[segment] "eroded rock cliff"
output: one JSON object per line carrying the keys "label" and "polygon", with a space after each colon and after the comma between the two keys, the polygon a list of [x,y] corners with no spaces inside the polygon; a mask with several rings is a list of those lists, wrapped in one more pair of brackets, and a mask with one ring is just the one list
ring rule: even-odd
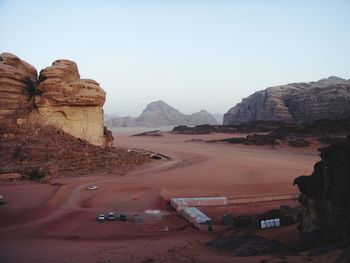
{"label": "eroded rock cliff", "polygon": [[103,126],[103,112],[102,107],[105,101],[106,94],[96,81],[85,79],[80,79],[79,71],[75,62],[67,60],[57,60],[49,67],[42,70],[38,76],[36,69],[13,54],[3,52],[0,56],[0,180],[10,178],[5,175],[15,173],[26,177],[38,179],[54,176],[83,174],[92,171],[122,169],[150,161],[150,154],[145,152],[130,152],[125,149],[111,147],[113,143],[112,133]]}
{"label": "eroded rock cliff", "polygon": [[19,136],[25,132],[21,128],[21,124],[28,122],[28,115],[32,107],[31,103],[37,84],[37,72],[35,68],[17,57],[9,53],[2,53],[0,56],[0,128],[0,139],[9,139]]}
{"label": "eroded rock cliff", "polygon": [[350,81],[335,77],[328,77],[330,78],[320,80],[316,82],[302,83],[293,83],[285,85],[268,88],[262,91],[259,91],[244,99],[234,107],[229,110],[224,116],[224,125],[241,124],[259,120],[268,121],[280,121],[293,123],[308,124],[320,119],[341,119],[350,117]]}
{"label": "eroded rock cliff", "polygon": [[39,77],[35,68],[12,54],[3,52],[0,56],[0,114],[1,126],[0,135],[2,139],[10,139],[23,134],[22,124],[51,125],[60,129],[76,137],[87,141],[92,144],[100,146],[111,146],[112,142],[110,136],[106,136],[103,124],[103,111],[102,107],[105,101],[106,93],[95,80],[84,79],[80,79],[79,71],[75,62],[67,60],[57,60],[53,62],[52,66],[46,68],[41,71]]}

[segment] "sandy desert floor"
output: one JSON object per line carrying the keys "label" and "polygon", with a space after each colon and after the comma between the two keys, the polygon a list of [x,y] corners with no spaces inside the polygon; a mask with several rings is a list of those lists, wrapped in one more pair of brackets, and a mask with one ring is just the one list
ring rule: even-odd
{"label": "sandy desert floor", "polygon": [[[291,182],[296,176],[312,173],[314,162],[320,159],[314,146],[307,149],[279,148],[256,146],[231,145],[224,143],[213,143],[193,142],[192,139],[215,139],[233,136],[226,134],[198,135],[178,135],[166,134],[162,137],[131,137],[129,131],[118,131],[114,132],[115,144],[122,147],[144,149],[168,155],[172,160],[154,160],[149,164],[138,167],[126,173],[93,174],[83,177],[71,178],[63,176],[56,179],[54,185],[29,182],[0,183],[0,192],[6,199],[6,204],[0,206],[0,262],[158,262],[328,262],[332,262],[338,251],[325,255],[316,259],[303,254],[286,256],[233,257],[228,254],[208,248],[205,243],[224,233],[221,232],[203,232],[196,229],[177,215],[169,206],[167,202],[171,197],[210,196],[225,196],[229,198],[248,196],[270,195],[298,192]],[[207,208],[206,212],[218,220],[223,212],[238,214],[256,213],[279,207],[282,204],[296,204],[296,200],[232,205],[222,208]],[[296,225],[276,229],[258,230],[257,234],[291,244],[297,240]],[[130,216],[137,214],[144,216],[145,223],[125,222],[97,222],[96,217],[99,213],[106,213],[112,211]],[[164,216],[145,214],[145,210],[160,210],[164,212]],[[99,188],[94,191],[85,190],[90,185],[95,185]]]}

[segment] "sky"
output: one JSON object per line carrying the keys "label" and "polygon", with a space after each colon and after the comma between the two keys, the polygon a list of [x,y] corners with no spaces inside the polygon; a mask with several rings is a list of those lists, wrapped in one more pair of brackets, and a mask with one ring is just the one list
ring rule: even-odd
{"label": "sky", "polygon": [[104,108],[106,114],[138,116],[149,102],[161,99],[184,113],[190,113],[205,109],[213,113],[225,113],[238,102],[256,91],[272,86],[295,82],[313,81],[333,75],[350,79],[350,1],[252,0],[231,1],[217,0],[192,0],[155,1],[149,0],[101,1],[64,1],[0,0],[0,52],[12,52],[35,67],[39,70],[50,65],[56,59],[65,58],[75,61],[78,65],[81,77],[95,79],[108,94]]}

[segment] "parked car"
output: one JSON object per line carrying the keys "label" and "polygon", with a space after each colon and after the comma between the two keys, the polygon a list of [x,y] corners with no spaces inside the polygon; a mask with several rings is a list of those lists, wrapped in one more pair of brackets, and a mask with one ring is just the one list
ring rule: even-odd
{"label": "parked car", "polygon": [[107,218],[109,221],[114,221],[116,218],[114,212],[109,212]]}
{"label": "parked car", "polygon": [[119,220],[124,222],[127,221],[127,216],[125,214],[120,214],[119,219]]}
{"label": "parked car", "polygon": [[89,190],[96,190],[98,187],[94,185],[90,186],[86,189]]}
{"label": "parked car", "polygon": [[105,215],[104,214],[100,214],[98,217],[98,221],[100,222],[104,222],[105,220]]}

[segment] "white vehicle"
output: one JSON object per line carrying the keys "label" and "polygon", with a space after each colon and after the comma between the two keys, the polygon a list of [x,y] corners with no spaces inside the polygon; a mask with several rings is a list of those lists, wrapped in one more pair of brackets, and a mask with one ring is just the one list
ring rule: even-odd
{"label": "white vehicle", "polygon": [[89,190],[96,190],[98,187],[94,185],[90,186],[86,189]]}
{"label": "white vehicle", "polygon": [[104,222],[105,220],[105,215],[104,214],[100,214],[97,219],[99,222]]}

